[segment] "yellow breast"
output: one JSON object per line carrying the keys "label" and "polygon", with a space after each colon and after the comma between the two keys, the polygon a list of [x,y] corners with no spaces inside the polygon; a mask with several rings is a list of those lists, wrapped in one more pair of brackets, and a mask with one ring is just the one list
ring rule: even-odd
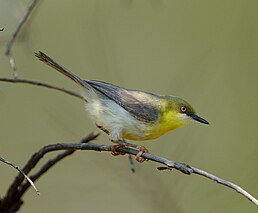
{"label": "yellow breast", "polygon": [[130,140],[135,140],[142,141],[155,139],[166,133],[182,126],[184,126],[188,123],[186,118],[176,111],[170,110],[172,111],[166,111],[161,114],[160,117],[157,122],[153,124],[153,123],[146,124],[146,128],[144,131],[138,132],[129,132],[131,131],[122,132],[122,138]]}

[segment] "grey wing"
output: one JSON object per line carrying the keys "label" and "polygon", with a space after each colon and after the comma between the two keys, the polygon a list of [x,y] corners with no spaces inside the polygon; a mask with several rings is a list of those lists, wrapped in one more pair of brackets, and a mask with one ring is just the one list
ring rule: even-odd
{"label": "grey wing", "polygon": [[126,110],[132,115],[139,120],[150,122],[155,122],[158,118],[160,110],[161,104],[160,100],[157,95],[140,91],[134,90],[130,90],[104,82],[90,80],[86,80],[87,83],[100,93],[112,100],[118,104]]}

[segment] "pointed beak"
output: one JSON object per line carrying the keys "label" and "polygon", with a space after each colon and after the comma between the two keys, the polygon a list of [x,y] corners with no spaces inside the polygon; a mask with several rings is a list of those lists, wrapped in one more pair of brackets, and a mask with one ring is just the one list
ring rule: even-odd
{"label": "pointed beak", "polygon": [[195,114],[192,114],[188,116],[192,117],[191,118],[201,123],[209,125],[209,122],[206,120],[202,118]]}

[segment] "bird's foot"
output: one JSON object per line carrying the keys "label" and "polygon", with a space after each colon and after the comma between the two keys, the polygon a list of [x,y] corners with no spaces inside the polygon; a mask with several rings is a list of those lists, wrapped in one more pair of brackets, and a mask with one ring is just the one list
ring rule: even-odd
{"label": "bird's foot", "polygon": [[124,139],[121,139],[117,141],[111,140],[113,143],[117,143],[117,145],[113,145],[112,148],[112,155],[116,156],[120,155],[124,155],[126,154],[125,152],[117,151],[116,150],[121,147],[130,147],[136,149],[138,152],[135,157],[135,160],[141,163],[143,163],[143,162],[148,160],[146,159],[142,157],[141,157],[143,153],[149,153],[148,149],[143,146],[138,145],[126,142]]}
{"label": "bird's foot", "polygon": [[141,163],[143,163],[143,162],[148,160],[146,159],[142,157],[141,157],[143,153],[149,153],[148,149],[143,146],[136,146],[135,148],[139,151],[135,157],[135,160]]}
{"label": "bird's foot", "polygon": [[117,151],[116,150],[121,147],[125,147],[126,145],[121,143],[120,144],[114,145],[113,145],[111,149],[111,154],[114,156],[123,155],[127,154],[125,152]]}

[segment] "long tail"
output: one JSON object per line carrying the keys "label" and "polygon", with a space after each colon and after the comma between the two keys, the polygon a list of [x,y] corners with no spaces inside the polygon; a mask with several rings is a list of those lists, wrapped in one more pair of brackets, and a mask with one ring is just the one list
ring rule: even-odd
{"label": "long tail", "polygon": [[71,79],[78,84],[84,87],[89,89],[90,85],[87,84],[87,82],[81,79],[56,62],[51,58],[44,53],[40,51],[38,52],[39,53],[35,52],[35,56],[41,61],[50,66],[59,72]]}

